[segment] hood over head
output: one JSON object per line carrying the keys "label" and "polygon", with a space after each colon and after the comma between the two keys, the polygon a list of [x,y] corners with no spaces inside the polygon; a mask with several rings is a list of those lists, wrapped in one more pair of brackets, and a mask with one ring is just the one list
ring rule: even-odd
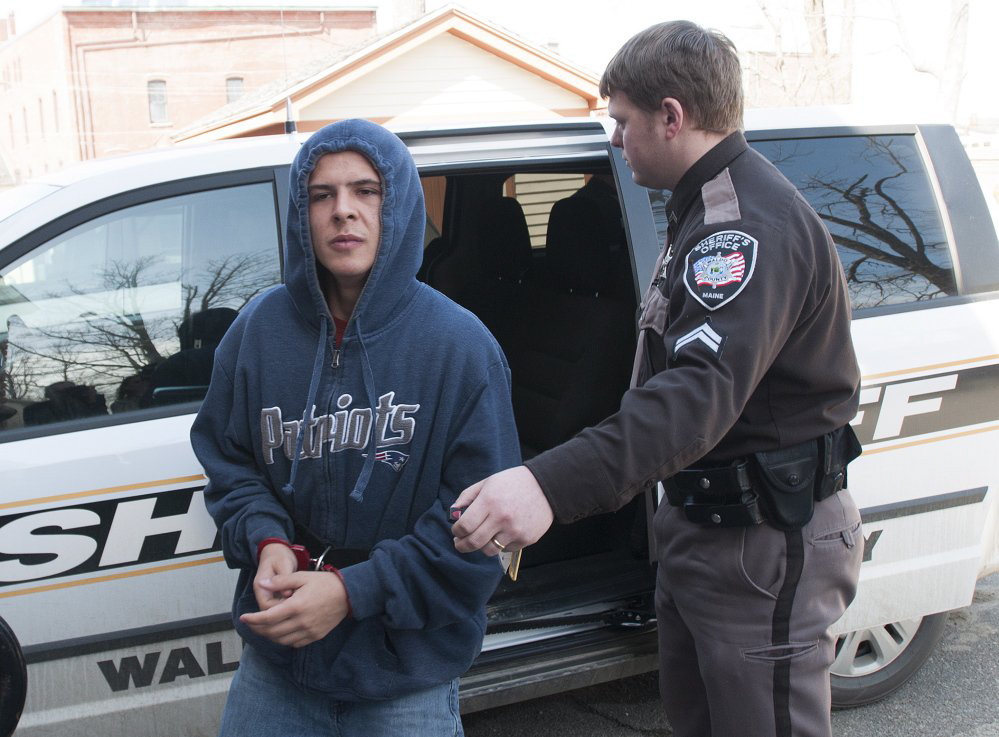
{"label": "hood over head", "polygon": [[415,164],[405,145],[397,136],[380,125],[359,119],[351,119],[328,124],[313,134],[300,149],[291,167],[287,236],[285,244],[285,283],[299,311],[308,322],[318,325],[330,315],[320,286],[310,230],[308,186],[310,177],[320,157],[329,153],[356,151],[367,158],[381,177],[383,186],[379,245],[374,263],[351,320],[355,331],[374,332],[395,313],[397,306],[416,285],[415,277],[422,260],[425,229],[425,209],[423,191]]}

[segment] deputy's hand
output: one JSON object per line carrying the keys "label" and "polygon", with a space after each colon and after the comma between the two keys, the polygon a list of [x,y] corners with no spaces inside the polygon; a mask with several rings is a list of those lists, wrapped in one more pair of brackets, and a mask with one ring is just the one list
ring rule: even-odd
{"label": "deputy's hand", "polygon": [[548,530],[554,519],[553,512],[534,475],[524,465],[497,473],[465,489],[453,505],[466,508],[452,528],[456,550],[460,552],[471,552],[480,549],[488,555],[495,555],[502,551],[515,551],[534,543]]}
{"label": "deputy's hand", "polygon": [[346,588],[337,574],[325,571],[305,571],[275,576],[269,580],[260,580],[260,586],[271,591],[275,595],[280,594],[281,600],[264,611],[244,614],[239,618],[255,633],[280,644],[295,647],[302,647],[323,638],[345,618],[350,610]]}
{"label": "deputy's hand", "polygon": [[263,547],[260,552],[257,571],[254,578],[253,589],[259,610],[265,611],[291,595],[290,591],[274,590],[270,585],[271,580],[277,576],[281,576],[293,573],[297,570],[297,560],[288,545],[272,543]]}

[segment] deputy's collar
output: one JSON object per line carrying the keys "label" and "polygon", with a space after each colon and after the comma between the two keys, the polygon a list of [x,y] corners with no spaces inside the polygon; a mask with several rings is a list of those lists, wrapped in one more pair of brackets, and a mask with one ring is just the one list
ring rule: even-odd
{"label": "deputy's collar", "polygon": [[736,131],[719,142],[694,163],[683,175],[666,206],[667,224],[674,227],[684,216],[699,194],[703,185],[715,177],[736,158],[749,148],[742,131]]}

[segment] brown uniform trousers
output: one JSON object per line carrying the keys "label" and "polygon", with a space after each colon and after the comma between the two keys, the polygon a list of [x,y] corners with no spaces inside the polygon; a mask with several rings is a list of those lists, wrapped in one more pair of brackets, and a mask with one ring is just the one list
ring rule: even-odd
{"label": "brown uniform trousers", "polygon": [[813,519],[800,530],[785,533],[765,524],[750,527],[708,528],[687,522],[681,510],[663,502],[655,517],[659,564],[656,597],[660,652],[660,690],[675,737],[831,737],[829,668],[834,658],[834,642],[827,629],[841,616],[855,595],[864,545],[859,512],[848,491],[844,490],[816,504]]}

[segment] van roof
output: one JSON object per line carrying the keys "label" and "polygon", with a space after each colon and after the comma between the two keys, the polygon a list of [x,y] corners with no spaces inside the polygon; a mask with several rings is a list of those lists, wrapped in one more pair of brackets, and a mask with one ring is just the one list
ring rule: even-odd
{"label": "van roof", "polygon": [[[288,164],[307,135],[301,132],[282,135],[254,137],[207,143],[184,144],[86,161],[0,193],[0,223],[30,203],[76,188],[69,186],[87,181],[87,188],[79,188],[81,203],[175,179]],[[534,122],[451,126],[438,128],[390,127],[406,140],[423,171],[482,161],[496,161],[527,156],[540,160],[547,158],[588,157],[606,150],[607,138],[613,131],[615,121],[605,116],[589,118],[567,118]],[[745,115],[746,132],[820,128],[864,128],[873,126],[902,125],[910,129],[917,120],[896,111],[879,111],[868,107],[834,106],[829,107],[748,109]],[[941,122],[921,119],[917,122]]]}

